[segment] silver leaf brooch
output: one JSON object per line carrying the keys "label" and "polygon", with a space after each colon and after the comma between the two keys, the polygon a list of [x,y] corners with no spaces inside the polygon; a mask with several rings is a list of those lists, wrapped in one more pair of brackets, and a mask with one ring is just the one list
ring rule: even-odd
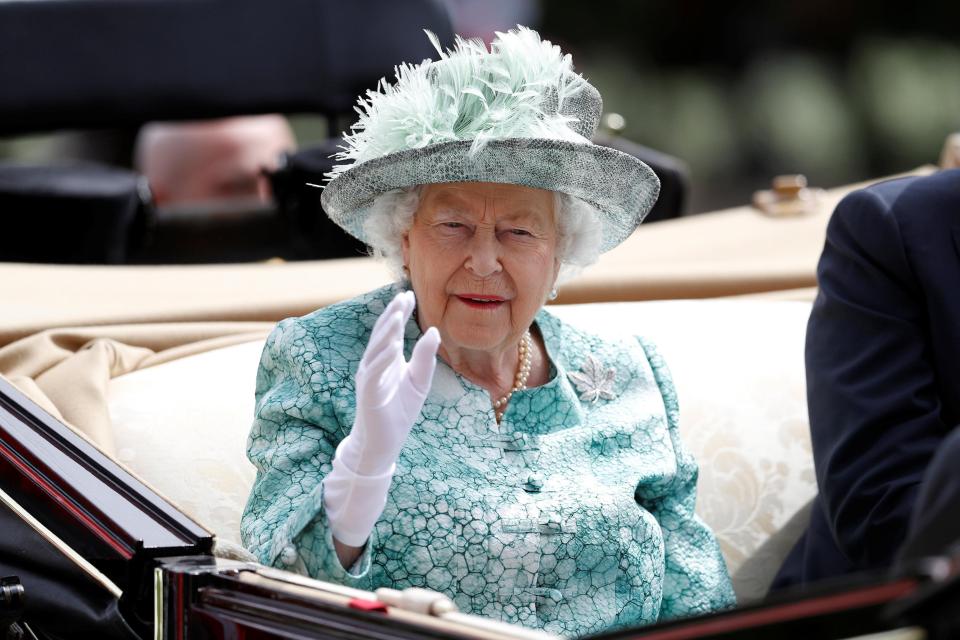
{"label": "silver leaf brooch", "polygon": [[613,400],[616,396],[613,390],[613,386],[616,373],[615,368],[604,369],[600,362],[590,353],[579,372],[568,372],[567,376],[576,387],[581,401],[594,403],[601,398],[608,400]]}

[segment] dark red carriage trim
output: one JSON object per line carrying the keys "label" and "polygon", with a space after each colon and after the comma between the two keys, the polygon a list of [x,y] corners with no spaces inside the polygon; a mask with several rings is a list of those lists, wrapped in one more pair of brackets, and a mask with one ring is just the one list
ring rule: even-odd
{"label": "dark red carriage trim", "polygon": [[134,554],[133,549],[126,545],[106,528],[102,526],[87,512],[76,504],[66,495],[59,491],[39,473],[27,464],[4,442],[0,440],[0,455],[4,458],[24,476],[29,479],[48,496],[74,517],[75,521],[84,526],[113,549],[118,554],[125,559],[131,559]]}
{"label": "dark red carriage trim", "polygon": [[[27,498],[34,516],[58,535],[66,533],[69,538],[87,538],[92,535],[121,559],[130,559],[137,555],[176,555],[188,548],[207,553],[212,550],[213,536],[98,449],[42,409],[4,379],[0,378],[0,464],[9,465],[5,484],[16,498]],[[79,527],[87,534],[73,531]]]}
{"label": "dark red carriage trim", "polygon": [[[685,640],[697,638],[708,638],[774,626],[782,626],[794,621],[820,618],[839,613],[854,615],[867,609],[886,605],[916,592],[920,582],[916,579],[906,578],[894,582],[845,591],[776,605],[771,605],[683,623],[678,627],[644,633],[631,636],[639,640]],[[865,616],[863,622],[865,628],[869,627],[873,631],[881,631],[885,625],[877,626],[877,615]]]}

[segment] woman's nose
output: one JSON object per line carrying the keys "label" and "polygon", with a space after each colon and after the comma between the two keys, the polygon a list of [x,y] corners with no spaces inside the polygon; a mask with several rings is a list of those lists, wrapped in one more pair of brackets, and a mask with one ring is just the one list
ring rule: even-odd
{"label": "woman's nose", "polygon": [[476,276],[483,278],[502,271],[502,266],[500,260],[500,244],[495,234],[478,231],[474,235],[469,244],[465,267]]}

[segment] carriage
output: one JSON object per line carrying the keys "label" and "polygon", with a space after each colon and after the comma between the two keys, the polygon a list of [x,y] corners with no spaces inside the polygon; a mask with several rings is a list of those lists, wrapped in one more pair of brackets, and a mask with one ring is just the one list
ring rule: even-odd
{"label": "carriage", "polygon": [[[447,597],[428,592],[357,591],[259,564],[238,544],[238,521],[254,472],[243,455],[257,356],[271,324],[387,283],[390,275],[326,222],[316,192],[305,186],[327,170],[330,143],[294,154],[271,176],[277,207],[231,217],[232,237],[198,211],[192,222],[153,205],[139,175],[114,167],[0,167],[0,200],[5,228],[0,243],[0,454],[0,628],[8,637],[205,638],[269,637],[368,638],[543,638],[549,635],[460,613]],[[609,638],[837,638],[902,629],[896,637],[951,637],[957,562],[943,557],[896,573],[860,576],[810,592],[763,598],[769,579],[805,523],[805,510],[814,493],[802,376],[803,330],[828,213],[851,186],[818,194],[791,180],[757,201],[769,211],[750,206],[680,219],[686,179],[683,163],[608,133],[604,142],[641,157],[657,171],[665,187],[656,220],[563,290],[555,309],[563,318],[608,330],[642,330],[656,339],[674,368],[684,410],[685,436],[702,464],[698,512],[717,531],[741,605],[730,611],[605,634]],[[0,94],[0,135],[61,128],[129,127],[149,120],[211,117],[273,111],[322,113],[334,136],[357,95],[398,61],[429,56],[419,40],[395,37],[426,25],[446,39],[451,31],[439,4],[423,1],[401,14],[385,3],[258,2],[150,3],[53,0],[0,6],[0,80],[11,89]],[[197,264],[222,259],[224,249],[183,259],[182,245],[209,247],[211,238],[271,237],[270,247],[227,247],[244,262]],[[336,58],[358,38],[380,43],[367,57]],[[739,361],[739,376],[727,376],[719,363]],[[81,46],[63,33],[98,33]],[[746,396],[752,401],[734,406],[724,398]],[[404,30],[403,15],[417,18]]]}

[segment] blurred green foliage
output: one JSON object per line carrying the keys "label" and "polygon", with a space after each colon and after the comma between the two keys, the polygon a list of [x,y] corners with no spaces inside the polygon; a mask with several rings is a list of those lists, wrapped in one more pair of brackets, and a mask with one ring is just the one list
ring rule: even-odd
{"label": "blurred green foliage", "polygon": [[626,120],[625,137],[679,157],[690,165],[694,188],[692,212],[747,202],[752,190],[763,187],[771,176],[783,173],[805,173],[813,184],[828,187],[935,163],[947,134],[960,130],[960,45],[923,38],[871,38],[859,40],[848,59],[840,60],[814,51],[778,49],[762,53],[735,69],[707,65],[662,67],[605,46],[592,51],[585,44],[578,53],[577,68],[601,90],[607,111],[620,113]]}
{"label": "blurred green foliage", "polygon": [[932,160],[938,155],[946,134],[960,130],[960,48],[955,44],[915,38],[901,41],[886,39],[869,39],[861,43],[852,59],[849,76],[851,92],[862,114],[873,144],[879,153],[897,163],[909,165]]}

